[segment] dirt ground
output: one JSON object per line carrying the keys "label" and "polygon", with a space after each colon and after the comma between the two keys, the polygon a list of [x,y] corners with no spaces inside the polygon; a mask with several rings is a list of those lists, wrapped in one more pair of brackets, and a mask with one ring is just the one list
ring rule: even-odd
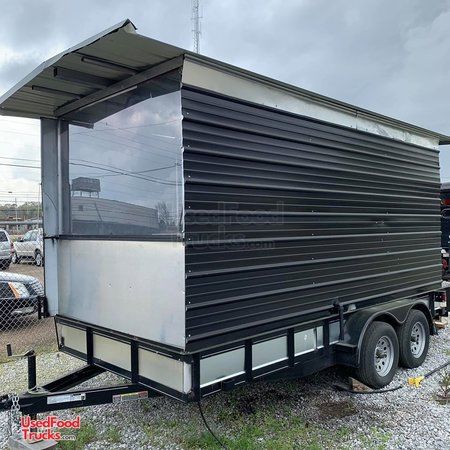
{"label": "dirt ground", "polygon": [[44,284],[44,267],[38,267],[33,264],[24,262],[19,264],[11,264],[7,272],[11,272],[26,275],[33,276],[39,279],[42,284]]}

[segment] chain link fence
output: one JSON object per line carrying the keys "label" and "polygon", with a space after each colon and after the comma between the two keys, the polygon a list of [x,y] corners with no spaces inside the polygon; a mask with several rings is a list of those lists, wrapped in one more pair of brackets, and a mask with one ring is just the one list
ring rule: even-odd
{"label": "chain link fence", "polygon": [[[0,230],[0,364],[8,363],[11,359],[7,352],[7,345],[10,344],[12,352],[17,355],[33,349],[38,353],[57,351],[54,322],[53,318],[46,317],[46,313],[44,293],[44,271],[45,257],[43,249],[42,228],[28,231],[22,235],[14,235],[12,231]],[[3,383],[0,383],[0,394],[6,393],[2,387]]]}

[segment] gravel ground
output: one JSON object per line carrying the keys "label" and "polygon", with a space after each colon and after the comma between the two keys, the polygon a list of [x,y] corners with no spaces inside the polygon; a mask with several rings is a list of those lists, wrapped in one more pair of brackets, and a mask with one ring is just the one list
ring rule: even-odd
{"label": "gravel ground", "polygon": [[[345,380],[346,374],[341,370],[328,370],[303,380],[260,383],[242,387],[231,392],[216,394],[202,402],[206,418],[212,427],[229,448],[260,449],[287,449],[291,448],[320,449],[450,449],[450,433],[448,425],[450,405],[441,405],[436,400],[442,373],[437,374],[425,380],[419,389],[407,386],[395,392],[373,395],[356,395],[334,391],[332,382]],[[106,405],[59,412],[59,417],[68,418],[80,414],[84,428],[75,446],[65,448],[106,449],[218,448],[202,424],[197,405],[184,405],[168,398],[153,399],[114,405]],[[428,358],[420,369],[400,370],[391,385],[405,384],[407,377],[425,373],[448,360],[450,356],[450,326],[432,339]],[[47,370],[43,382],[80,366],[80,362],[66,355],[54,353],[40,356],[38,363]],[[0,379],[9,391],[20,391],[25,385],[26,361],[16,362],[0,365]],[[84,385],[91,386],[122,382],[123,380],[111,374],[103,374]],[[0,415],[0,444],[5,439],[7,415]]]}

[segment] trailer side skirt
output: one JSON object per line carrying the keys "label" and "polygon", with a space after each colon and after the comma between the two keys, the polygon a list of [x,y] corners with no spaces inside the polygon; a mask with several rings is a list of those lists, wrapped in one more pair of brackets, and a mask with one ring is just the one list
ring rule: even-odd
{"label": "trailer side skirt", "polygon": [[185,402],[193,401],[222,390],[227,390],[237,385],[261,379],[285,378],[305,376],[336,364],[358,367],[360,345],[368,324],[388,314],[399,325],[405,320],[411,308],[425,308],[430,318],[436,314],[433,293],[426,296],[391,302],[359,310],[346,309],[340,318],[338,309],[327,318],[303,323],[284,329],[191,354],[109,330],[63,317],[56,316],[59,349],[91,364],[117,374],[154,391]]}

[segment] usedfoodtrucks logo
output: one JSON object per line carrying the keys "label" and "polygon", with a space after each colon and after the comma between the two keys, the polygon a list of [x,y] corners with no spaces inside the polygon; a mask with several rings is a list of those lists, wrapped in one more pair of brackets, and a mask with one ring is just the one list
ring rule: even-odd
{"label": "usedfoodtrucks logo", "polygon": [[76,416],[75,419],[67,420],[62,419],[52,415],[42,420],[31,419],[30,416],[22,416],[20,422],[21,430],[23,439],[30,442],[31,441],[53,440],[57,441],[64,440],[75,440],[77,436],[69,434],[63,434],[61,430],[80,430],[80,416]]}

